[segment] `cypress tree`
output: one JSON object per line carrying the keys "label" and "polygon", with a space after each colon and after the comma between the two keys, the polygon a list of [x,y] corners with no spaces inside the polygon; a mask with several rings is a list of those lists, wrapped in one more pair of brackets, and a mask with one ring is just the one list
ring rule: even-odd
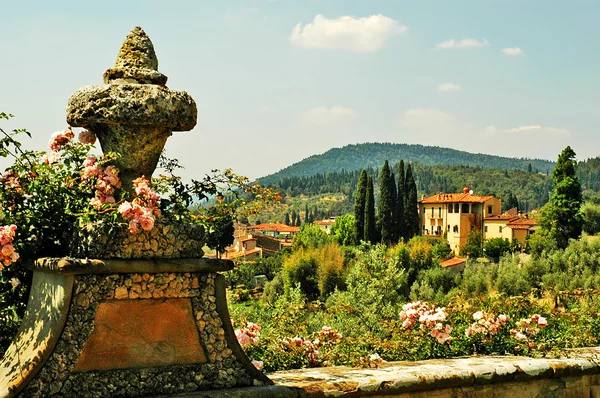
{"label": "cypress tree", "polygon": [[410,163],[407,167],[405,184],[406,188],[405,191],[406,195],[405,210],[404,208],[407,235],[408,240],[419,233],[419,218],[417,206],[417,190]]}
{"label": "cypress tree", "polygon": [[367,189],[367,185],[368,183],[366,170],[362,169],[360,175],[354,197],[355,233],[357,244],[362,240],[366,240],[364,235],[365,227],[365,209]]}
{"label": "cypress tree", "polygon": [[404,161],[400,159],[398,174],[397,192],[396,215],[396,219],[398,231],[398,238],[406,240],[407,234],[406,229],[405,216],[404,211],[406,198],[405,185],[405,176]]}
{"label": "cypress tree", "polygon": [[309,213],[308,206],[306,203],[305,208],[305,214],[304,223],[307,224],[309,223]]}
{"label": "cypress tree", "polygon": [[391,203],[392,209],[391,215],[392,235],[392,243],[397,243],[399,239],[399,227],[397,211],[397,191],[395,179],[395,174],[391,171],[390,180]]}
{"label": "cypress tree", "polygon": [[295,210],[293,210],[292,213],[291,220],[291,224],[292,226],[296,226],[297,224],[297,214]]}
{"label": "cypress tree", "polygon": [[375,211],[374,194],[373,181],[372,177],[368,177],[368,181],[367,185],[365,206],[364,225],[364,240],[373,243],[377,242],[377,237],[375,221]]}
{"label": "cypress tree", "polygon": [[289,226],[290,224],[290,220],[289,213],[286,212],[284,220],[284,224]]}
{"label": "cypress tree", "polygon": [[380,194],[378,206],[377,220],[381,233],[381,242],[388,245],[392,242],[393,236],[392,202],[391,186],[390,182],[391,178],[388,161],[386,160],[380,172]]}

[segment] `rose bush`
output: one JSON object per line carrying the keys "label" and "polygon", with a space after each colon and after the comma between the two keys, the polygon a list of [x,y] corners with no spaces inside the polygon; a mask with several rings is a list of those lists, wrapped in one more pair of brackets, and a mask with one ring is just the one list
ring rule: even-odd
{"label": "rose bush", "polygon": [[[70,128],[52,134],[47,151],[26,150],[19,139],[30,134],[24,128],[7,132],[0,127],[0,157],[11,158],[13,162],[0,177],[0,351],[4,351],[16,331],[25,308],[31,282],[31,276],[25,265],[37,258],[45,256],[58,257],[68,255],[68,244],[75,226],[89,222],[103,222],[109,234],[123,228],[134,234],[142,230],[151,230],[159,216],[170,222],[200,223],[205,226],[211,243],[220,248],[232,242],[234,236],[223,232],[222,225],[231,223],[236,216],[256,212],[263,203],[279,200],[278,192],[268,189],[264,189],[230,170],[220,171],[214,170],[202,179],[186,183],[174,173],[180,167],[176,160],[161,158],[162,174],[156,178],[142,176],[134,181],[131,192],[123,188],[119,176],[119,170],[110,163],[118,156],[111,153],[99,156],[90,154],[96,139],[92,131],[83,130],[75,140],[75,132]],[[224,195],[229,199],[206,206],[217,195]],[[13,116],[0,112],[0,120],[8,120]]]}

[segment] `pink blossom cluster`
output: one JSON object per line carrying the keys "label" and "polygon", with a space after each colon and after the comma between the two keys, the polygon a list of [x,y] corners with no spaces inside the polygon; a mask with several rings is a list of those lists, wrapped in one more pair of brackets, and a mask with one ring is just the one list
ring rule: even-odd
{"label": "pink blossom cluster", "polygon": [[97,159],[93,156],[88,156],[83,164],[84,168],[82,174],[82,180],[87,180],[96,177],[95,189],[96,187],[95,197],[89,202],[95,209],[100,210],[105,203],[115,203],[114,193],[116,189],[122,187],[121,182],[118,176],[119,171],[116,167],[111,165],[104,167],[98,164]]}
{"label": "pink blossom cluster", "polygon": [[0,177],[0,181],[4,186],[6,188],[11,189],[15,189],[18,194],[22,193],[22,189],[19,178],[18,174],[11,170],[10,170],[6,172]]}
{"label": "pink blossom cluster", "polygon": [[61,148],[67,144],[74,138],[74,134],[70,126],[67,130],[59,131],[52,134],[49,144],[49,149],[54,152],[58,152]]}
{"label": "pink blossom cluster", "polygon": [[93,145],[96,141],[96,134],[88,130],[84,130],[79,134],[78,139],[79,141],[84,144]]}
{"label": "pink blossom cluster", "polygon": [[[540,329],[547,326],[547,319],[543,317],[538,314],[534,314],[527,318],[523,318],[519,320],[516,324],[516,328],[510,330],[511,335],[516,339],[520,341],[524,341],[528,339],[538,333]],[[529,346],[531,347],[534,345],[530,342]]]}
{"label": "pink blossom cluster", "polygon": [[281,340],[281,342],[285,348],[291,349],[298,348],[303,348],[307,357],[309,361],[310,366],[315,366],[319,365],[319,356],[320,354],[318,349],[322,343],[318,338],[313,341],[296,336],[292,338],[285,338]]}
{"label": "pink blossom cluster", "polygon": [[262,361],[256,360],[252,360],[251,362],[255,367],[257,370],[262,371],[264,367],[264,362]]}
{"label": "pink blossom cluster", "polygon": [[49,164],[47,165],[53,164],[59,161],[61,157],[60,153],[52,151],[48,152],[44,154],[42,159],[44,163]]}
{"label": "pink blossom cluster", "polygon": [[441,344],[449,342],[453,339],[450,335],[452,331],[452,327],[448,324],[443,323],[447,317],[444,307],[437,307],[434,305],[430,306],[426,303],[421,301],[408,303],[403,306],[399,317],[403,321],[402,326],[406,329],[410,329],[418,322],[421,329],[429,329],[430,336],[436,339]]}
{"label": "pink blossom cluster", "polygon": [[15,250],[13,243],[17,227],[14,225],[6,225],[0,228],[0,271],[2,271],[4,267],[10,266],[11,264],[19,259],[19,254]]}
{"label": "pink blossom cluster", "polygon": [[337,340],[341,338],[342,336],[343,335],[336,330],[328,326],[323,326],[321,330],[320,332],[319,330],[319,337],[321,340],[328,339],[333,340]]}
{"label": "pink blossom cluster", "polygon": [[237,339],[239,343],[243,348],[248,347],[252,345],[258,345],[259,341],[261,326],[258,325],[252,322],[247,322],[245,327],[235,330],[235,334]]}
{"label": "pink blossom cluster", "polygon": [[137,196],[132,202],[126,201],[119,206],[119,213],[127,220],[129,220],[129,231],[133,234],[138,234],[140,225],[143,230],[150,231],[154,226],[155,220],[155,216],[161,215],[158,206],[159,197],[149,185],[149,181],[142,176],[133,181],[134,190]]}
{"label": "pink blossom cluster", "polygon": [[473,319],[476,321],[465,330],[465,335],[468,337],[475,335],[480,335],[487,336],[497,334],[507,322],[511,318],[507,315],[503,314],[498,315],[498,317],[494,317],[494,314],[481,311],[473,312]]}

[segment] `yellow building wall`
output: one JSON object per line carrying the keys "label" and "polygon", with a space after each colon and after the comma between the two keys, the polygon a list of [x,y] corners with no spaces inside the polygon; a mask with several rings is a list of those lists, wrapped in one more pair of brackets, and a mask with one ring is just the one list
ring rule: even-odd
{"label": "yellow building wall", "polygon": [[[506,226],[508,220],[484,220],[484,239],[486,240],[496,238],[502,238],[512,240],[513,236],[513,230]],[[485,230],[487,226],[487,231]],[[502,228],[502,231],[499,229]]]}

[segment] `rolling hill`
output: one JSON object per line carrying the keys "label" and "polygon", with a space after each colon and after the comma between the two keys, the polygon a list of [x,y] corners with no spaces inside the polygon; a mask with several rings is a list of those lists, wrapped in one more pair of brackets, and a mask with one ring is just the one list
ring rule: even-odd
{"label": "rolling hill", "polygon": [[527,170],[530,163],[534,170],[546,173],[555,167],[553,161],[538,159],[512,158],[483,154],[476,154],[448,148],[418,145],[385,143],[365,143],[349,145],[339,148],[333,148],[322,154],[310,156],[275,173],[258,179],[262,185],[268,185],[286,178],[295,177],[307,177],[318,174],[326,174],[331,172],[350,171],[371,167],[379,169],[386,159],[394,164],[402,158],[406,162],[415,162],[425,165],[466,165],[487,168]]}

